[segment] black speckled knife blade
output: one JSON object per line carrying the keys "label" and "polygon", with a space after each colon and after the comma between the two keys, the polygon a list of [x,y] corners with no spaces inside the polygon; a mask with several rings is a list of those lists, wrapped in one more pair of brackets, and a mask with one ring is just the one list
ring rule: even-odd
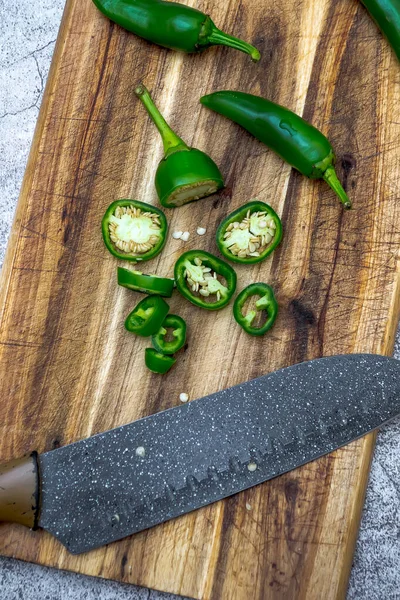
{"label": "black speckled knife blade", "polygon": [[326,454],[377,428],[400,413],[400,362],[393,359],[367,354],[330,357],[300,364],[257,379],[41,455],[39,461],[42,478],[42,507],[39,525],[54,535],[73,553],[81,553],[127,536],[231,495],[277,476]]}

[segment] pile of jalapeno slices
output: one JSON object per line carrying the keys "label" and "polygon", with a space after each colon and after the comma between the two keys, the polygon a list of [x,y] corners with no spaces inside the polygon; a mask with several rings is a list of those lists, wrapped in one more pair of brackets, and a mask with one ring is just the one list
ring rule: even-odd
{"label": "pile of jalapeno slices", "polygon": [[[146,295],[126,317],[125,327],[127,331],[140,337],[151,338],[152,348],[145,348],[145,364],[153,373],[166,374],[178,360],[175,355],[185,346],[187,327],[183,318],[169,312],[170,308],[165,299],[171,297],[175,287],[182,296],[197,307],[211,311],[217,311],[227,306],[235,295],[237,284],[237,273],[227,262],[206,251],[194,249],[182,254],[175,263],[174,279],[117,266],[117,281],[120,286]],[[106,246],[113,256],[140,263],[149,260],[158,254],[165,245],[168,226],[164,213],[151,205],[133,200],[115,200],[107,210],[102,221],[103,238]],[[282,224],[279,217],[270,206],[258,200],[253,200],[236,210],[221,222],[216,235],[216,244],[225,258],[232,262],[250,265],[264,261],[280,243],[282,238]],[[264,283],[254,283],[243,290],[234,301],[233,314],[238,324],[250,335],[261,336],[271,329],[277,317],[278,305],[271,287]]]}

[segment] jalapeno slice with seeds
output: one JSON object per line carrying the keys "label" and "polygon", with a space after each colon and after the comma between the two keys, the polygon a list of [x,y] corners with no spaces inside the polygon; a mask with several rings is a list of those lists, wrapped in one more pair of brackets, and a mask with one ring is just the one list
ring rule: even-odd
{"label": "jalapeno slice with seeds", "polygon": [[191,250],[181,255],[175,265],[175,280],[178,291],[187,299],[195,305],[208,310],[219,310],[228,304],[235,292],[237,279],[236,274],[232,267],[215,256],[205,251],[199,250]]}
{"label": "jalapeno slice with seeds", "polygon": [[125,328],[130,332],[143,337],[149,337],[156,333],[160,328],[169,311],[169,306],[162,297],[156,295],[152,295],[141,300],[131,313],[127,316],[125,323]]}
{"label": "jalapeno slice with seeds", "polygon": [[112,203],[107,210],[102,221],[102,233],[105,244],[110,253],[121,259],[135,262],[149,260],[160,253],[165,244],[168,228],[166,217],[161,210],[151,205],[136,200],[122,199]]}
{"label": "jalapeno slice with seeds", "polygon": [[239,208],[222,221],[217,231],[217,244],[222,254],[229,260],[237,263],[252,264],[258,263],[266,259],[282,241],[282,226],[280,218],[269,205],[258,200],[254,200]]}
{"label": "jalapeno slice with seeds", "polygon": [[158,352],[152,348],[147,348],[145,351],[145,363],[148,369],[155,373],[160,374],[164,374],[168,372],[176,362],[175,358]]}
{"label": "jalapeno slice with seeds", "polygon": [[175,283],[173,278],[165,278],[154,275],[148,275],[139,271],[133,271],[122,267],[118,267],[117,272],[118,284],[131,290],[147,294],[154,294],[166,297],[171,297],[172,295]]}
{"label": "jalapeno slice with seeds", "polygon": [[[255,336],[262,336],[274,326],[278,313],[278,305],[273,290],[268,284],[262,283],[254,283],[244,289],[238,296],[235,301],[233,309],[234,317],[238,324],[249,334]],[[242,313],[246,302],[255,296],[259,296],[259,299],[255,301],[254,306],[246,314]],[[257,326],[255,323],[259,314],[264,311],[266,314],[266,320]]]}
{"label": "jalapeno slice with seeds", "polygon": [[[179,351],[184,346],[186,339],[186,323],[179,315],[169,314],[165,319],[161,327],[157,333],[152,336],[152,344],[157,351],[164,354],[171,355]],[[172,329],[172,339],[167,339],[169,329]]]}

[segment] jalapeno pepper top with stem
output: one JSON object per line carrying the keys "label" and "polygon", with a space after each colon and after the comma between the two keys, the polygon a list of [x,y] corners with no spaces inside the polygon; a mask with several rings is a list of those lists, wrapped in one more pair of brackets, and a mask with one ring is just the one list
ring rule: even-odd
{"label": "jalapeno pepper top with stem", "polygon": [[210,310],[217,310],[222,308],[228,304],[235,292],[237,279],[236,274],[232,267],[223,261],[211,254],[201,250],[192,250],[183,254],[178,260],[175,265],[175,280],[178,291],[187,299],[195,305]]}
{"label": "jalapeno pepper top with stem", "polygon": [[239,208],[222,221],[217,231],[217,244],[222,254],[228,259],[234,262],[248,264],[253,264],[263,261],[270,255],[280,242],[282,238],[282,226],[280,218],[269,205],[257,200],[253,200]]}
{"label": "jalapeno pepper top with stem", "polygon": [[139,292],[147,294],[156,294],[165,297],[171,297],[172,295],[175,283],[173,278],[166,278],[153,275],[148,275],[139,271],[133,271],[119,266],[117,272],[118,284],[121,286]]}
{"label": "jalapeno pepper top with stem", "polygon": [[[169,355],[176,353],[185,345],[186,339],[186,322],[179,315],[168,314],[161,327],[157,333],[152,336],[152,343],[154,347],[158,352]],[[172,328],[172,339],[168,339],[169,331]]]}
{"label": "jalapeno pepper top with stem", "polygon": [[134,333],[142,337],[148,337],[158,332],[163,322],[169,311],[169,305],[158,295],[150,295],[139,302],[132,312],[127,316],[125,323],[125,327],[129,332]]}
{"label": "jalapeno pepper top with stem", "polygon": [[165,215],[160,209],[145,203],[136,200],[122,199],[112,203],[107,210],[102,221],[102,232],[105,245],[113,255],[121,259],[135,262],[149,260],[160,253],[166,241],[168,227]]}
{"label": "jalapeno pepper top with stem", "polygon": [[239,50],[249,55],[255,63],[260,59],[260,53],[255,47],[218,29],[209,16],[191,7],[178,3],[161,0],[93,0],[98,9],[111,20],[124,28],[149,41],[164,47],[188,53],[198,52],[214,45],[225,45]]}
{"label": "jalapeno pepper top with stem", "polygon": [[213,194],[224,186],[223,178],[216,164],[207,154],[197,149],[189,148],[185,143],[169,126],[155,105],[147,89],[143,85],[139,85],[135,90],[136,95],[142,102],[161,135],[165,154],[158,167],[155,178],[155,186],[162,206],[173,208]]}
{"label": "jalapeno pepper top with stem", "polygon": [[280,156],[293,167],[310,178],[315,179],[323,178],[336,193],[345,208],[351,208],[351,202],[339,181],[333,165],[335,157],[332,147],[328,139],[316,128],[296,114],[286,108],[261,97],[234,91],[220,91],[201,98],[200,103],[239,124]]}
{"label": "jalapeno pepper top with stem", "polygon": [[396,54],[398,59],[400,60],[400,4],[398,0],[361,0],[382,32],[388,40]]}
{"label": "jalapeno pepper top with stem", "polygon": [[[233,309],[235,319],[248,334],[255,336],[261,336],[271,329],[275,322],[278,314],[278,305],[273,290],[268,284],[262,283],[254,283],[243,290],[236,298]],[[259,297],[245,314],[244,312],[246,303],[255,297]],[[262,313],[266,313],[266,318],[262,320]],[[255,324],[258,318],[260,318],[259,324]]]}

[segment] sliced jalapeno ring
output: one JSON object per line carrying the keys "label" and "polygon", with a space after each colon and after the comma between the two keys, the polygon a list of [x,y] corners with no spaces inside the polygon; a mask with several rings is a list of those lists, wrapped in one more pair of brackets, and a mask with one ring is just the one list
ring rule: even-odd
{"label": "sliced jalapeno ring", "polygon": [[154,275],[148,275],[139,271],[133,271],[122,267],[118,267],[117,272],[118,284],[131,290],[147,294],[154,294],[166,297],[171,297],[173,292],[175,282],[174,279],[161,277]]}
{"label": "sliced jalapeno ring", "polygon": [[169,311],[169,306],[160,295],[152,295],[141,300],[131,313],[127,316],[125,323],[125,327],[128,331],[143,337],[149,337],[156,333],[160,328]]}
{"label": "sliced jalapeno ring", "polygon": [[235,292],[237,279],[236,274],[232,267],[212,254],[201,250],[191,250],[181,255],[175,265],[175,280],[178,291],[187,299],[195,305],[208,310],[217,310],[222,308],[228,304]]}
{"label": "sliced jalapeno ring", "polygon": [[164,374],[168,372],[176,362],[175,358],[158,352],[152,348],[147,348],[145,351],[145,363],[148,369],[155,373]]}
{"label": "sliced jalapeno ring", "polygon": [[[271,329],[275,322],[278,314],[278,305],[273,290],[268,284],[262,283],[254,283],[243,290],[236,298],[233,309],[234,317],[238,324],[249,334],[255,336],[261,336]],[[255,296],[259,296],[259,299],[255,301],[254,306],[245,315],[243,311],[246,302]],[[266,313],[266,320],[259,325],[254,324],[262,311]]]}
{"label": "sliced jalapeno ring", "polygon": [[282,240],[282,226],[280,218],[269,205],[257,200],[253,200],[239,208],[222,221],[217,231],[217,244],[222,254],[231,261],[238,263],[251,264],[259,263],[267,258]]}
{"label": "sliced jalapeno ring", "polygon": [[[179,351],[184,345],[186,341],[186,323],[179,315],[169,314],[165,319],[161,327],[157,333],[152,336],[152,344],[157,351],[164,354],[171,355]],[[168,330],[172,328],[172,339],[168,339]]]}
{"label": "sliced jalapeno ring", "polygon": [[112,203],[107,210],[102,221],[102,231],[104,242],[110,253],[120,259],[137,262],[151,259],[160,253],[166,241],[168,227],[166,217],[161,210],[153,206],[136,200],[122,199]]}

